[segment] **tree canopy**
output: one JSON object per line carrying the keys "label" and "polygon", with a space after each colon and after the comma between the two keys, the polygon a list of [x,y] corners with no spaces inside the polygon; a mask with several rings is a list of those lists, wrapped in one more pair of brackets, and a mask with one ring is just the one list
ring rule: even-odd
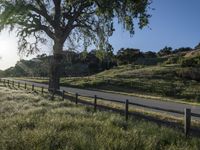
{"label": "tree canopy", "polygon": [[172,49],[173,51],[172,47],[168,47],[166,46],[158,52],[159,57],[160,56],[164,56],[172,54]]}
{"label": "tree canopy", "polygon": [[130,48],[126,48],[126,49],[123,48],[121,49],[117,52],[117,58],[124,64],[129,63],[129,64],[134,62],[135,61],[140,57],[143,57],[143,55],[140,51],[139,49]]}
{"label": "tree canopy", "polygon": [[[39,50],[38,47],[38,43],[42,42],[43,44],[45,41],[45,37],[40,35],[45,34],[49,37],[54,41],[59,40],[62,45],[66,40],[72,45],[75,44],[74,41],[78,42],[82,39],[86,45],[91,44],[90,42],[92,41],[96,44],[106,46],[107,38],[105,37],[111,36],[114,30],[114,26],[113,25],[115,17],[118,21],[118,22],[123,24],[124,28],[130,32],[130,34],[134,34],[134,19],[139,17],[139,27],[141,28],[148,24],[148,19],[150,16],[147,12],[148,5],[151,3],[149,0],[0,0],[0,6],[1,10],[0,17],[0,28],[3,29],[7,27],[12,31],[16,26],[17,32],[17,36],[20,38],[19,43],[19,48],[20,52],[25,52],[29,54]],[[29,37],[35,37],[35,43],[30,43],[27,38]]]}

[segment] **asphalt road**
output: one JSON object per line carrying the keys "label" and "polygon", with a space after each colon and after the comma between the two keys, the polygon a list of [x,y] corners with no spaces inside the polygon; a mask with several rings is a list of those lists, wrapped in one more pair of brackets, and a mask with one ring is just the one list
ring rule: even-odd
{"label": "asphalt road", "polygon": [[[110,93],[106,92],[98,91],[83,89],[67,87],[62,87],[59,89],[64,90],[68,92],[77,93],[78,93],[83,96],[92,96],[97,95],[97,97],[99,97],[107,99],[111,99],[125,102],[126,98],[127,99],[131,102],[144,105],[149,106],[157,107],[165,109],[169,109],[183,112],[185,108],[190,108],[192,113],[199,114],[200,116],[200,106],[198,106],[187,104],[179,103],[168,101],[162,101],[150,99],[148,99],[136,97],[126,95]],[[28,81],[14,80],[21,83],[25,83],[25,81],[28,85],[28,83],[33,84],[36,86],[42,86],[47,88],[49,86],[46,84],[36,83]],[[154,112],[159,112],[168,114],[180,117],[184,115],[181,115],[173,113],[167,113],[163,111],[151,109],[147,109]],[[200,118],[193,117],[193,119],[198,120],[200,120]],[[147,110],[145,109],[147,108],[139,108]]]}

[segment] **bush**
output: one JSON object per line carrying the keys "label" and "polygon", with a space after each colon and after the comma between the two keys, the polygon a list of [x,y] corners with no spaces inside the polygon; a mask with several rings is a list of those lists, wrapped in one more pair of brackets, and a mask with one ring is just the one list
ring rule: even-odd
{"label": "bush", "polygon": [[196,56],[198,57],[188,58],[186,58],[181,61],[181,66],[184,67],[200,67],[200,56]]}

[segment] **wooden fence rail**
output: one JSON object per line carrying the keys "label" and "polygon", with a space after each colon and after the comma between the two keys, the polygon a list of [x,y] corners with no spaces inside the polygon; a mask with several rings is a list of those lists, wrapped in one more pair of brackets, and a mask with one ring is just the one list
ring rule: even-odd
{"label": "wooden fence rail", "polygon": [[[93,96],[81,95],[78,93],[73,93],[66,91],[62,90],[64,91],[57,91],[56,94],[62,97],[62,100],[64,100],[66,96],[64,95],[67,93],[72,95],[72,98],[74,94],[75,96],[75,103],[78,104],[78,103],[86,105],[93,106],[95,111],[99,108],[108,109],[122,113],[123,113],[123,110],[118,109],[109,107],[109,106],[98,105],[97,102],[98,99],[104,101],[117,103],[124,104],[125,108],[124,109],[125,120],[128,121],[129,114],[130,115],[134,113],[130,112],[129,111],[129,106],[136,106],[144,108],[162,111],[176,114],[183,115],[184,121],[184,132],[186,136],[188,136],[190,132],[191,126],[191,117],[195,117],[200,118],[200,114],[192,113],[191,114],[191,109],[187,108],[186,107],[183,111],[179,111],[170,109],[166,109],[158,107],[153,106],[149,106],[131,102],[130,103],[128,99],[123,102],[124,101],[115,100],[111,99],[107,99],[99,97],[96,95]],[[0,79],[0,82],[3,83],[4,86],[6,86],[6,82],[9,87],[11,82],[12,81],[12,86],[14,87],[16,82],[17,86],[18,84],[18,88],[20,88],[20,81],[17,82],[13,80]],[[36,87],[41,88],[41,92],[43,95],[45,86],[39,86],[32,83],[25,82],[24,85],[24,89],[27,89],[27,85],[29,85],[32,87],[32,91],[34,91]],[[90,102],[79,99],[79,96],[90,98],[92,98],[94,99],[94,103]],[[55,93],[54,93],[52,97],[53,98]]]}

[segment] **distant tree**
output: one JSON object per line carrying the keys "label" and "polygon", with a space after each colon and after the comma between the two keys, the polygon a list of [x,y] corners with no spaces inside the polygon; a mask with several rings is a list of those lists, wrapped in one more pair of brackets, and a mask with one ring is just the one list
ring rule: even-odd
{"label": "distant tree", "polygon": [[105,59],[106,55],[106,50],[102,49],[98,49],[96,50],[95,51],[95,55],[100,61],[101,62]]}
{"label": "distant tree", "polygon": [[132,63],[138,59],[138,58],[143,57],[143,55],[140,51],[139,49],[128,48],[126,49],[122,48],[117,52],[117,56],[116,56],[118,60],[119,60],[124,64],[128,64]]}
{"label": "distant tree", "polygon": [[86,58],[86,62],[88,65],[90,72],[90,73],[94,73],[99,71],[100,66],[100,62],[99,58],[97,58],[95,50],[93,50],[89,52]]}
{"label": "distant tree", "polygon": [[77,52],[69,50],[67,50],[63,52],[64,59],[63,62],[66,62],[72,64],[73,63],[75,63],[80,60],[77,60],[81,58],[79,58],[79,54]]}
{"label": "distant tree", "polygon": [[[17,27],[17,35],[19,38],[19,51],[29,54],[39,51],[38,44],[46,42],[46,36],[53,40],[53,59],[50,68],[50,73],[49,88],[55,90],[59,89],[60,70],[63,56],[63,47],[66,42],[70,43],[75,46],[75,42],[84,41],[84,43],[90,43],[85,45],[89,45],[92,42],[97,45],[107,46],[108,41],[108,37],[111,36],[114,30],[114,19],[118,19],[118,22],[121,23],[126,30],[130,31],[130,34],[134,34],[134,20],[138,18],[140,29],[148,24],[148,18],[151,16],[146,12],[152,0],[80,0],[0,0],[0,30],[8,27],[12,30]],[[35,38],[35,42],[31,43],[29,41],[30,36]]]}
{"label": "distant tree", "polygon": [[106,55],[104,60],[106,64],[106,69],[109,69],[114,66],[114,60],[115,62],[114,58],[115,59],[113,51],[114,51],[114,50],[111,44],[108,44],[107,48],[106,46]]}
{"label": "distant tree", "polygon": [[144,53],[144,57],[147,58],[156,58],[157,56],[156,52],[148,51]]}
{"label": "distant tree", "polygon": [[193,49],[189,47],[183,47],[173,50],[173,52],[174,54],[184,52],[192,51]]}
{"label": "distant tree", "polygon": [[83,64],[86,60],[88,53],[87,49],[83,50],[80,54],[80,59],[82,63],[83,61]]}
{"label": "distant tree", "polygon": [[172,48],[170,47],[166,47],[168,46],[165,47],[158,52],[158,55],[161,56],[166,56],[172,54]]}

